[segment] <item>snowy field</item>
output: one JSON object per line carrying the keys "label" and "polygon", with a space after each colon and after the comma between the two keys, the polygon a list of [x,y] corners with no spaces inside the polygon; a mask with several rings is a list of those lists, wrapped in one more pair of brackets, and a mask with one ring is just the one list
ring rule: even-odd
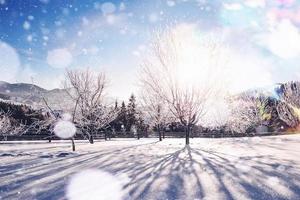
{"label": "snowy field", "polygon": [[48,143],[44,141],[32,142],[0,142],[0,199],[16,200],[47,199],[139,199],[204,199],[208,200],[219,199],[300,199],[300,135],[283,136],[243,138],[209,139],[191,139],[190,147],[184,147],[184,138],[178,139],[166,139],[162,142],[157,142],[157,139],[119,139],[111,141],[97,141],[93,144],[89,144],[85,141],[76,141],[77,149],[75,153],[71,152],[70,141],[59,141]]}

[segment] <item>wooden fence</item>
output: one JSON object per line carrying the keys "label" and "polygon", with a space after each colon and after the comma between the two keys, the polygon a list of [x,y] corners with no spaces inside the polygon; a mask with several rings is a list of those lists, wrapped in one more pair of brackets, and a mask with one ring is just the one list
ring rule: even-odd
{"label": "wooden fence", "polygon": [[[29,140],[60,140],[62,139],[53,134],[47,134],[43,133],[41,134],[29,133],[25,133],[27,134],[19,135],[4,135],[0,136],[0,141],[6,141]],[[273,132],[257,133],[240,134],[236,133],[203,133],[197,132],[199,133],[191,133],[190,137],[192,138],[196,137],[211,138],[234,137],[255,136],[264,136],[273,135],[288,134],[286,133],[280,133],[276,132],[276,133]],[[108,132],[101,132],[93,135],[93,139],[117,138],[137,138],[138,136],[137,134],[134,134],[130,132],[114,132],[116,133]],[[162,135],[166,138],[184,138],[185,136],[185,132],[164,132]],[[140,138],[158,138],[158,133],[154,132],[146,132],[142,133],[138,133]],[[75,134],[77,135],[73,138],[76,140],[81,140],[89,138],[85,135],[79,134]]]}

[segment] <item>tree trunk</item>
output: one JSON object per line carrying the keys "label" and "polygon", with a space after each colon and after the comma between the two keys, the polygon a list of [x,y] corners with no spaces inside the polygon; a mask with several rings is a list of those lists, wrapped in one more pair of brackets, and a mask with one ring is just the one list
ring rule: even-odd
{"label": "tree trunk", "polygon": [[106,130],[104,134],[105,138],[105,141],[107,141],[107,135]]}
{"label": "tree trunk", "polygon": [[137,134],[137,138],[139,141],[140,137],[140,134],[138,132]]}
{"label": "tree trunk", "polygon": [[75,151],[75,145],[74,138],[71,138],[72,144],[72,151]]}
{"label": "tree trunk", "polygon": [[186,145],[189,145],[189,141],[190,131],[189,125],[188,124],[186,131]]}
{"label": "tree trunk", "polygon": [[159,136],[159,141],[162,141],[162,134],[160,130],[158,130]]}
{"label": "tree trunk", "polygon": [[165,139],[165,131],[163,131],[163,139]]}
{"label": "tree trunk", "polygon": [[93,144],[94,143],[93,139],[93,135],[90,135],[89,142],[90,140],[90,144]]}

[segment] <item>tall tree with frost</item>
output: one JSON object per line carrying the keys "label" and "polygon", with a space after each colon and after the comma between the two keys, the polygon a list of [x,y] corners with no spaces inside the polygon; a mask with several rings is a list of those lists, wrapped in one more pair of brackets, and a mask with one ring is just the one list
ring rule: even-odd
{"label": "tall tree with frost", "polygon": [[161,33],[156,34],[149,53],[141,65],[141,78],[142,86],[148,91],[160,97],[166,104],[175,118],[185,127],[186,132],[185,138],[187,146],[189,143],[190,133],[193,126],[200,121],[208,109],[206,105],[209,99],[213,97],[217,93],[219,85],[219,68],[224,64],[221,60],[223,57],[219,42],[211,38],[199,39],[198,34],[193,26],[179,25],[178,26],[168,29]]}

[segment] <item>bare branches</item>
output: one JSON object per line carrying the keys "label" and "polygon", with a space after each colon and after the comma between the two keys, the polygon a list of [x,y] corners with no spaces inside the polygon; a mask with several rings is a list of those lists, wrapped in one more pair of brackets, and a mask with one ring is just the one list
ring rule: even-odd
{"label": "bare branches", "polygon": [[[216,91],[212,80],[206,79],[214,76],[209,73],[217,73],[216,68],[210,69],[211,65],[215,65],[219,55],[217,42],[212,41],[195,44],[193,43],[197,43],[197,38],[191,33],[182,37],[181,29],[169,29],[164,32],[156,35],[151,47],[151,54],[143,61],[141,68],[141,77],[140,77],[142,88],[149,93],[155,94],[160,101],[165,102],[173,115],[184,125],[192,125],[197,123],[202,118],[206,111],[206,103]],[[197,57],[202,56],[196,54],[187,48],[194,48],[191,50],[201,50],[208,55],[206,62],[201,62]],[[199,77],[195,76],[199,72]]]}
{"label": "bare branches", "polygon": [[109,105],[105,101],[105,90],[108,84],[105,74],[101,72],[97,73],[87,69],[82,71],[78,70],[68,70],[66,74],[65,88],[68,94],[74,101],[74,105],[72,113],[73,122],[75,122],[80,129],[82,133],[88,135],[90,138],[92,134],[97,133],[100,129],[104,128],[113,120],[117,117],[118,110],[114,109]]}
{"label": "bare branches", "polygon": [[155,93],[154,93],[150,91],[143,91],[142,89],[141,94],[141,101],[142,107],[150,123],[149,124],[157,129],[163,129],[170,120],[171,122],[171,114],[168,107],[168,104]]}
{"label": "bare branches", "polygon": [[0,111],[0,135],[5,135],[3,136],[10,135],[18,135],[24,133],[26,128],[24,124],[19,123],[16,121],[11,117],[11,113],[8,111],[9,112]]}
{"label": "bare branches", "polygon": [[244,94],[234,97],[229,100],[230,113],[229,118],[228,125],[231,130],[240,133],[244,133],[246,132],[248,128],[263,125],[263,124],[266,120],[270,118],[270,115],[267,110],[267,105],[268,101],[267,97],[260,93],[257,93],[253,95],[251,94],[245,94],[244,92]]}
{"label": "bare branches", "polygon": [[[207,110],[207,101],[218,92],[218,83],[219,68],[222,63],[219,59],[221,58],[221,49],[219,44],[216,40],[200,41],[193,26],[179,26],[165,31],[161,33],[156,34],[153,42],[151,46],[151,51],[148,56],[141,65],[141,86],[147,93],[150,99],[149,94],[165,104],[176,119],[180,121],[182,125],[186,126],[188,132],[191,127],[199,122],[205,114]],[[147,105],[151,105],[150,101]]]}
{"label": "bare branches", "polygon": [[280,119],[282,120],[291,127],[296,127],[299,125],[300,113],[300,83],[298,82],[289,82],[285,84],[281,84],[279,90],[278,90],[280,98],[281,98],[282,102],[278,103],[277,107],[277,111]]}

